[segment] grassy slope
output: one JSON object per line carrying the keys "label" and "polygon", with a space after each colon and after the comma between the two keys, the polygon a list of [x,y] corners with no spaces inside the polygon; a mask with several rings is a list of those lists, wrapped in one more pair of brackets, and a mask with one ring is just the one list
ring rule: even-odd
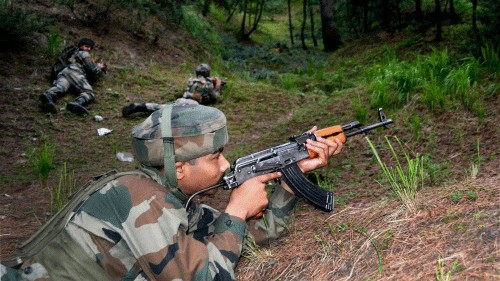
{"label": "grassy slope", "polygon": [[[487,102],[487,116],[482,123],[472,114],[460,108],[448,110],[437,117],[412,103],[400,110],[386,112],[396,122],[389,131],[379,130],[369,137],[381,147],[379,153],[387,153],[381,137],[385,134],[397,135],[413,151],[428,155],[437,163],[446,163],[449,167],[438,173],[439,186],[429,187],[420,194],[420,206],[418,214],[408,214],[384,187],[380,187],[375,181],[381,179],[376,162],[362,136],[351,139],[344,149],[344,153],[333,161],[322,173],[328,186],[336,193],[336,210],[330,214],[319,213],[307,205],[301,204],[294,222],[281,240],[242,259],[236,270],[240,280],[296,280],[369,279],[414,280],[433,279],[438,257],[445,257],[445,270],[449,270],[453,261],[458,260],[459,265],[455,275],[472,279],[487,279],[499,273],[493,267],[498,260],[497,238],[498,224],[498,145],[496,141],[499,103],[495,94]],[[119,162],[114,155],[118,151],[131,151],[128,135],[131,127],[142,120],[144,116],[127,119],[120,118],[120,108],[132,101],[167,102],[179,95],[198,60],[194,53],[200,53],[201,48],[182,33],[165,40],[161,48],[122,34],[115,30],[105,37],[83,28],[72,40],[84,35],[93,37],[101,45],[95,52],[109,54],[110,72],[96,88],[100,100],[90,108],[106,118],[98,124],[91,117],[81,118],[65,113],[50,117],[36,110],[39,95],[48,85],[44,73],[50,60],[32,48],[24,53],[12,52],[7,55],[14,58],[9,68],[2,67],[1,123],[3,131],[1,157],[3,175],[0,182],[3,195],[0,200],[2,257],[6,256],[48,218],[48,188],[42,186],[29,167],[27,152],[41,145],[43,135],[57,145],[54,170],[48,180],[48,187],[57,185],[59,178],[58,169],[66,162],[80,185],[94,176],[110,169],[129,170],[138,164]],[[357,97],[367,102],[368,96],[360,70],[383,57],[384,45],[397,46],[401,57],[411,57],[415,51],[429,52],[431,44],[425,37],[412,39],[413,44],[407,45],[408,36],[397,37],[377,38],[353,43],[328,56],[326,72],[341,72],[350,86],[331,95],[312,92],[302,94],[280,88],[279,83],[265,83],[243,78],[236,71],[226,68],[218,70],[231,86],[224,101],[216,105],[227,114],[231,139],[226,152],[230,160],[247,153],[286,141],[287,137],[317,125],[321,127],[353,121],[352,101]],[[478,179],[465,181],[477,151],[475,139],[480,141],[483,160]],[[418,114],[422,122],[422,135],[417,138],[409,131],[411,114]],[[96,129],[101,127],[113,128],[113,133],[104,137],[97,137]],[[465,196],[455,203],[450,197],[459,192]],[[375,112],[369,112],[367,123],[375,121]],[[315,80],[305,76],[305,81],[315,87]],[[476,200],[464,195],[475,192]],[[7,65],[6,56],[2,56],[2,65]],[[440,47],[454,44],[445,41]],[[495,80],[483,83],[499,83]],[[381,264],[383,272],[378,271]]]}

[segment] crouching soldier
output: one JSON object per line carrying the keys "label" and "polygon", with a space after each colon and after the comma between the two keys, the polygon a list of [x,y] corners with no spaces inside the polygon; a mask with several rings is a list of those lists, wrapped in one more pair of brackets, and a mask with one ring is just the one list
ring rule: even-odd
{"label": "crouching soldier", "polygon": [[[210,77],[210,73],[211,69],[209,65],[205,64],[199,64],[195,72],[197,78],[189,78],[188,85],[183,95],[182,99],[186,99],[194,101],[204,105],[209,105],[215,103],[220,98],[221,90],[225,83],[220,77]],[[130,105],[123,107],[122,112],[123,117],[127,117],[136,112],[144,112],[151,113],[164,107],[164,104],[152,103],[131,103]]]}
{"label": "crouching soldier", "polygon": [[[94,46],[94,42],[90,39],[84,38],[78,42],[78,48],[71,54],[67,60],[67,66],[63,68],[60,72],[56,73],[57,77],[53,84],[53,87],[40,96],[41,107],[44,111],[52,113],[57,113],[57,109],[55,103],[57,99],[65,95],[71,88],[75,88],[80,93],[74,101],[67,104],[66,109],[76,114],[81,115],[89,114],[86,106],[95,100],[95,96],[92,87],[89,82],[95,80],[100,77],[105,70],[105,63],[101,60],[96,62],[91,58],[90,53]],[[63,57],[59,59],[65,60]]]}
{"label": "crouching soldier", "polygon": [[[276,172],[258,176],[245,181],[241,186],[232,190],[224,211],[219,211],[209,206],[193,202],[185,206],[190,197],[218,183],[230,166],[223,153],[223,149],[228,141],[226,118],[222,112],[215,108],[191,103],[173,103],[155,112],[132,130],[132,143],[138,160],[142,165],[141,170],[104,175],[80,190],[67,205],[50,220],[46,225],[21,247],[15,256],[1,266],[3,278],[11,277],[15,280],[37,277],[46,280],[235,280],[234,271],[247,238],[261,244],[276,238],[284,229],[290,220],[298,199],[284,182],[275,185],[269,198],[266,191],[266,182],[279,178],[281,174]],[[340,152],[341,144],[320,138],[309,143],[307,147],[317,153],[316,158],[302,160],[297,164],[305,172],[325,166],[329,157]],[[265,219],[251,219],[265,209]],[[218,189],[213,189],[202,194],[214,194]]]}

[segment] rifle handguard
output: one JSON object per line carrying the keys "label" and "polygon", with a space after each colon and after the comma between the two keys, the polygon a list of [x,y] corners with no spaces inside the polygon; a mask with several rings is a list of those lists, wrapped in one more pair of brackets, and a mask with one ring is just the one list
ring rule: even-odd
{"label": "rifle handguard", "polygon": [[[343,132],[342,126],[338,125],[334,125],[336,126],[333,126],[318,130],[314,132],[315,137],[320,137],[325,138],[329,140],[334,141],[335,138],[337,138],[343,143],[347,142],[346,141],[346,137]],[[311,150],[308,150],[310,159],[317,157],[317,153]]]}

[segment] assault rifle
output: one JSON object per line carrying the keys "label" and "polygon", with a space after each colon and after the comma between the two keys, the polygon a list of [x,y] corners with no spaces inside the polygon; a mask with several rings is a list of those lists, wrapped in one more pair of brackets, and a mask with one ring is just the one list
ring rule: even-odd
{"label": "assault rifle", "polygon": [[[222,182],[207,189],[208,190],[222,186],[226,190],[232,189],[237,187],[247,180],[260,175],[278,171],[282,172],[282,177],[288,185],[294,192],[296,196],[304,198],[313,206],[323,211],[328,212],[333,211],[334,198],[333,193],[323,189],[308,180],[301,171],[297,164],[301,160],[315,157],[314,152],[307,150],[306,145],[306,139],[316,140],[317,137],[333,140],[337,138],[344,144],[347,138],[360,134],[364,134],[373,129],[393,123],[392,119],[387,119],[381,108],[378,108],[378,114],[380,122],[365,126],[356,121],[343,125],[338,125],[318,130],[313,133],[306,132],[299,135],[290,137],[290,142],[286,143],[245,156],[238,159],[233,164],[229,173],[224,176]],[[185,206],[189,205],[190,199]],[[192,197],[198,194],[196,192]]]}

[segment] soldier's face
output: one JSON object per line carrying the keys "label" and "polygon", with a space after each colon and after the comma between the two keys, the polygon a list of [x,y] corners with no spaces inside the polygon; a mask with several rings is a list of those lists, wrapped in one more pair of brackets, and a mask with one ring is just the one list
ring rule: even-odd
{"label": "soldier's face", "polygon": [[[215,153],[203,156],[198,158],[194,161],[186,162],[182,165],[182,171],[177,170],[179,187],[186,195],[191,195],[200,190],[217,184],[224,174],[226,170],[230,168],[230,164],[221,151]],[[217,192],[217,188],[206,193],[207,194],[212,194]],[[179,174],[182,174],[182,178],[179,179]]]}
{"label": "soldier's face", "polygon": [[89,45],[85,45],[85,44],[81,46],[80,49],[84,51],[90,52],[91,51],[91,47]]}

